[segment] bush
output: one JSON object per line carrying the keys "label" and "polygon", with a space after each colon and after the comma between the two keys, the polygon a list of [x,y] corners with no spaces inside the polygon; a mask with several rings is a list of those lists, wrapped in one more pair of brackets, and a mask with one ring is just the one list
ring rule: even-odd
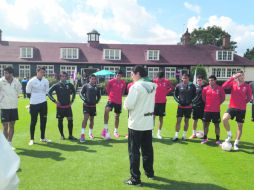
{"label": "bush", "polygon": [[49,82],[49,87],[50,87],[54,84],[58,82],[58,80],[54,77],[49,77],[47,78]]}
{"label": "bush", "polygon": [[191,68],[190,74],[191,76],[190,80],[193,81],[194,76],[195,74],[195,70],[197,70],[196,75],[196,76],[201,75],[203,76],[206,81],[207,77],[207,74],[204,66],[202,65],[198,65],[196,66]]}

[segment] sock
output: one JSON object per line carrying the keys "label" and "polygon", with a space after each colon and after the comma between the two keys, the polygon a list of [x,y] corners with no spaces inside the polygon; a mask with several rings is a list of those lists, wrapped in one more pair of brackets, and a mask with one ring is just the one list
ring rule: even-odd
{"label": "sock", "polygon": [[118,133],[118,129],[116,127],[114,130],[114,133]]}
{"label": "sock", "polygon": [[236,139],[234,143],[235,144],[239,144],[239,140]]}
{"label": "sock", "polygon": [[93,129],[89,129],[89,135],[91,135],[93,131]]}
{"label": "sock", "polygon": [[179,133],[180,132],[175,132],[175,137],[178,137]]}
{"label": "sock", "polygon": [[85,128],[82,128],[81,130],[81,134],[85,134]]}
{"label": "sock", "polygon": [[187,131],[183,131],[183,137],[186,137]]}
{"label": "sock", "polygon": [[196,130],[193,130],[193,135],[196,135]]}
{"label": "sock", "polygon": [[220,138],[220,136],[218,135],[216,135],[216,140],[217,142]]}
{"label": "sock", "polygon": [[158,130],[158,134],[161,134],[161,130],[159,128]]}
{"label": "sock", "polygon": [[232,137],[232,132],[231,131],[227,131],[227,135],[230,137]]}
{"label": "sock", "polygon": [[108,130],[108,124],[104,124],[104,129]]}

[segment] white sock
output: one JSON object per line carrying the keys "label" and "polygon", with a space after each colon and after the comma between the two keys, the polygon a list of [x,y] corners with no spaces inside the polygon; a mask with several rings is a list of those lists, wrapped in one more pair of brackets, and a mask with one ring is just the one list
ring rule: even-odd
{"label": "white sock", "polygon": [[231,131],[227,131],[227,135],[231,138],[232,136],[232,132]]}
{"label": "white sock", "polygon": [[196,135],[196,130],[193,130],[193,135]]}
{"label": "white sock", "polygon": [[183,137],[186,137],[187,131],[183,131]]}
{"label": "white sock", "polygon": [[85,128],[82,128],[81,130],[81,134],[85,134]]}
{"label": "white sock", "polygon": [[179,133],[180,132],[175,132],[175,137],[178,137]]}
{"label": "white sock", "polygon": [[108,124],[104,124],[104,129],[108,130]]}
{"label": "white sock", "polygon": [[161,130],[159,128],[158,130],[158,134],[161,134]]}
{"label": "white sock", "polygon": [[239,140],[236,139],[234,143],[235,144],[239,144]]}
{"label": "white sock", "polygon": [[114,130],[114,133],[118,133],[118,129],[116,127]]}
{"label": "white sock", "polygon": [[89,128],[89,135],[91,135],[93,131],[94,130]]}

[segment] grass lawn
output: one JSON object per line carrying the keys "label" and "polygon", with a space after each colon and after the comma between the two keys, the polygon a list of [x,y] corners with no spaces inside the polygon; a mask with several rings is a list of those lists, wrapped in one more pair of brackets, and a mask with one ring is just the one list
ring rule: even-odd
{"label": "grass lawn", "polygon": [[[94,189],[111,190],[134,189],[141,187],[129,187],[122,182],[129,177],[129,163],[127,149],[127,141],[124,137],[127,132],[127,113],[124,109],[120,119],[120,132],[121,136],[119,140],[114,139],[107,141],[101,139],[100,134],[103,127],[103,116],[104,108],[107,98],[103,96],[97,108],[97,116],[95,120],[95,125],[94,134],[96,138],[92,141],[88,139],[85,143],[71,142],[68,140],[60,140],[60,136],[57,128],[57,121],[55,117],[55,106],[48,100],[49,109],[46,133],[46,137],[52,140],[52,143],[45,144],[39,142],[40,132],[38,123],[36,129],[35,140],[36,144],[32,146],[28,146],[29,138],[29,132],[30,116],[25,107],[28,103],[27,99],[20,99],[19,104],[19,114],[20,120],[16,123],[13,143],[17,153],[21,159],[21,166],[18,175],[20,179],[20,190],[77,190],[86,189],[90,190]],[[155,158],[154,167],[156,179],[152,180],[147,179],[141,166],[141,179],[143,183],[142,189],[164,189],[195,190],[199,189],[210,190],[239,189],[246,190],[253,189],[254,179],[254,143],[254,124],[250,122],[251,110],[251,105],[248,106],[242,141],[240,143],[240,151],[236,152],[225,152],[215,145],[214,141],[215,137],[213,123],[210,127],[209,138],[209,143],[205,145],[201,145],[199,139],[184,142],[174,143],[171,140],[175,132],[174,128],[176,120],[176,104],[170,96],[167,105],[167,115],[164,121],[164,126],[162,132],[163,140],[154,139],[154,154]],[[74,119],[74,136],[79,137],[81,128],[81,123],[83,118],[81,101],[78,97],[73,105]],[[113,133],[114,118],[112,113],[110,116],[109,127],[111,134]],[[221,135],[222,139],[226,139],[226,132],[221,124]],[[65,136],[68,136],[66,121],[64,122]],[[222,113],[227,107],[228,101],[222,105]],[[232,129],[235,138],[235,124],[233,121],[232,125]],[[198,131],[202,129],[201,121],[199,123]],[[192,131],[190,126],[188,134],[189,137]],[[182,125],[180,135],[182,135]]]}

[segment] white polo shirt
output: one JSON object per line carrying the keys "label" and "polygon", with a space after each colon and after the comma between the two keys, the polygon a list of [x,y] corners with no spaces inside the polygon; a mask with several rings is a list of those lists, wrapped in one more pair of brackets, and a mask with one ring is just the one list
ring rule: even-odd
{"label": "white polo shirt", "polygon": [[30,100],[30,104],[37,104],[42,103],[46,101],[46,96],[48,92],[49,88],[49,81],[45,78],[43,77],[40,81],[36,76],[34,77],[28,81],[26,88],[26,93],[30,93],[31,95]]}
{"label": "white polo shirt", "polygon": [[4,78],[6,77],[2,77],[0,80],[0,109],[16,109],[18,106],[18,96],[21,92],[21,85],[18,79],[14,78],[13,77],[13,81],[10,83]]}

